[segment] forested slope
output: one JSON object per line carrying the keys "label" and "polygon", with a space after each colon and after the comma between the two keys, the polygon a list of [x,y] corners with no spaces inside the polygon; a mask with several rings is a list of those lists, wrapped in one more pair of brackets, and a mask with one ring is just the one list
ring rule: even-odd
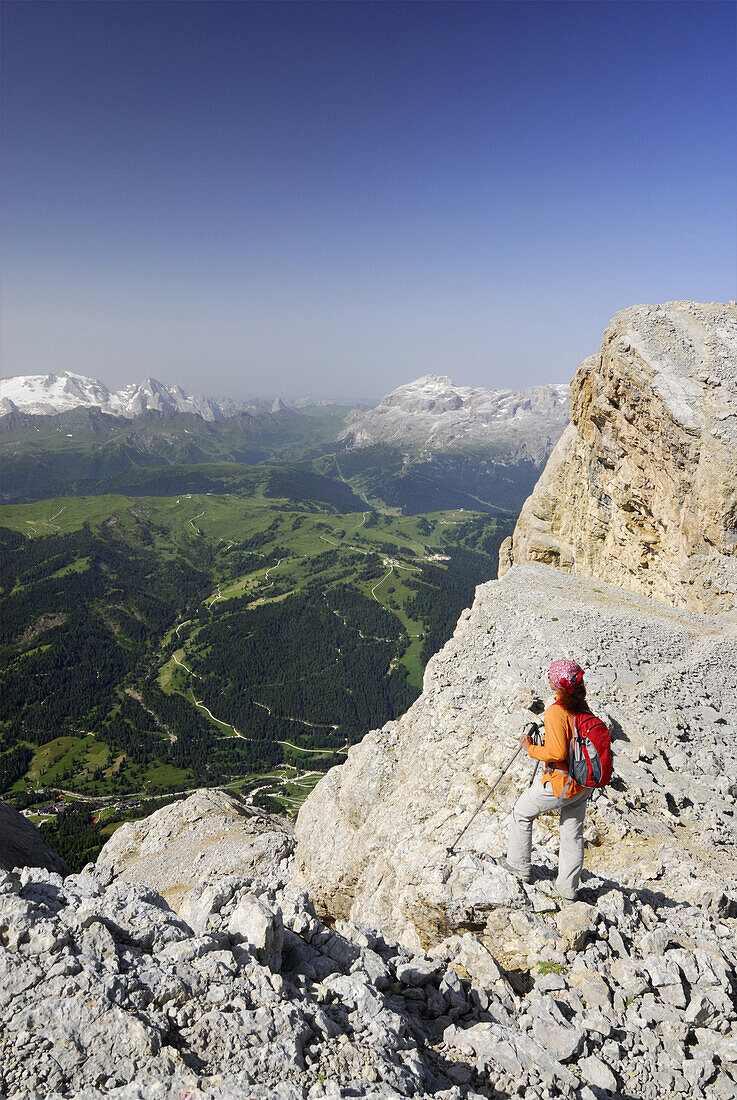
{"label": "forested slope", "polygon": [[[302,487],[304,497],[323,485],[286,468],[276,479],[266,467],[250,485],[251,494],[214,493],[173,496],[65,498],[2,508],[2,632],[0,778],[3,790],[41,801],[49,791],[69,790],[97,801],[157,795],[204,783],[232,783],[283,798],[282,806],[297,805],[319,772],[342,759],[341,750],[368,729],[402,713],[418,694],[424,662],[451,632],[461,609],[471,601],[475,585],[493,574],[497,548],[511,525],[477,513],[438,513],[428,517],[391,517],[367,511],[337,514],[331,502],[272,496]],[[137,484],[150,487],[153,471],[141,471]]]}

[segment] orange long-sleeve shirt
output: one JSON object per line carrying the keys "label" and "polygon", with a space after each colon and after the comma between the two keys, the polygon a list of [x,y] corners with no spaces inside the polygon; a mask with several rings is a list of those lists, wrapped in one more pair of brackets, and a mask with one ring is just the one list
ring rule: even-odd
{"label": "orange long-sleeve shirt", "polygon": [[[544,715],[545,735],[545,743],[541,746],[531,745],[528,750],[530,757],[541,761],[550,766],[545,768],[541,782],[543,786],[549,782],[553,794],[559,799],[568,781],[568,759],[569,745],[575,729],[573,716],[561,704],[554,703],[547,708]],[[574,781],[566,791],[565,798],[570,798],[585,789]]]}

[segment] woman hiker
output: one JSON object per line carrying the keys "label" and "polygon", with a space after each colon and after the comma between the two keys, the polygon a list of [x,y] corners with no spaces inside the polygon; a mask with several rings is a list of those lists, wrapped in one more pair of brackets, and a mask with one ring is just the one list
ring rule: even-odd
{"label": "woman hiker", "polygon": [[543,746],[535,746],[525,734],[521,739],[521,744],[533,759],[545,762],[541,784],[529,787],[516,801],[513,810],[506,858],[499,861],[503,867],[525,882],[531,880],[532,823],[539,814],[560,807],[558,876],[554,887],[563,899],[572,901],[576,898],[584,857],[583,827],[586,809],[591,789],[577,784],[568,774],[569,743],[574,733],[574,715],[588,710],[582,668],[574,661],[561,659],[553,662],[548,671],[549,682],[556,694],[555,700],[544,713],[545,738]]}

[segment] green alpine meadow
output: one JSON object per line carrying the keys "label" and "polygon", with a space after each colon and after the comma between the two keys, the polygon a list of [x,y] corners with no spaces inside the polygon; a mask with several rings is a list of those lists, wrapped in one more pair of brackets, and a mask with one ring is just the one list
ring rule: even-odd
{"label": "green alpine meadow", "polygon": [[[511,531],[511,519],[462,509],[410,516],[383,514],[366,507],[343,483],[273,465],[248,468],[227,464],[134,471],[126,480],[138,488],[167,495],[108,495],[56,498],[1,508],[3,641],[0,782],[17,804],[41,805],[59,797],[92,800],[102,822],[110,805],[136,801],[128,810],[146,809],[146,801],[207,784],[226,785],[280,811],[294,812],[323,771],[344,759],[346,748],[369,730],[403,713],[420,692],[423,666],[451,633],[461,610],[471,602],[475,586],[492,575],[500,541]],[[195,483],[237,488],[238,492],[188,492]],[[353,511],[338,511],[346,496]]]}

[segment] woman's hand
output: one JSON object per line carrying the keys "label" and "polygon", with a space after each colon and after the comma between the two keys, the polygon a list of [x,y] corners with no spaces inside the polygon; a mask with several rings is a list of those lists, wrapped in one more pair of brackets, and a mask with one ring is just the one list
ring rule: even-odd
{"label": "woman's hand", "polygon": [[526,733],[521,736],[520,743],[521,747],[525,749],[528,753],[532,743],[528,735]]}

